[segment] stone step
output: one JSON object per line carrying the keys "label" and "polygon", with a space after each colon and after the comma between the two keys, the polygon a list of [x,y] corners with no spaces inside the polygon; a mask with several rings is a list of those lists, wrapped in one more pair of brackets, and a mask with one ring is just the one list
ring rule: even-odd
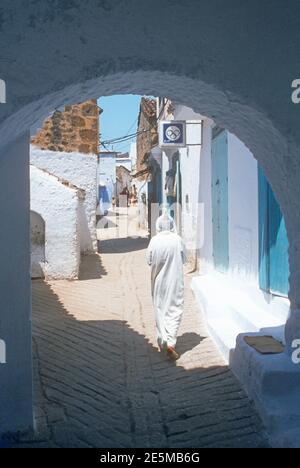
{"label": "stone step", "polygon": [[[297,365],[293,363],[291,357],[284,353],[269,355],[262,355],[245,342],[244,336],[249,334],[242,334],[238,336],[235,350],[231,352],[230,359],[230,365],[232,370],[244,386],[249,397],[253,399],[266,426],[275,446],[282,446],[283,443],[287,444],[288,438],[291,446],[295,445],[300,447],[300,433],[299,429],[300,425],[300,396],[299,392],[300,384],[300,364]],[[289,437],[285,434],[289,432]]]}
{"label": "stone step", "polygon": [[207,327],[210,335],[216,344],[219,350],[227,362],[229,362],[230,356],[231,351],[235,348],[236,341],[236,337],[243,331],[230,317],[222,319],[210,319],[207,323]]}

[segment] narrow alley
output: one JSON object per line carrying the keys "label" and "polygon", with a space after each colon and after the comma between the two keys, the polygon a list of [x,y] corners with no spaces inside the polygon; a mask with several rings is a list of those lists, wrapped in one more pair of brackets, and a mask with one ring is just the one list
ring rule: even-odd
{"label": "narrow alley", "polygon": [[186,277],[185,312],[178,342],[178,351],[182,354],[177,364],[171,363],[157,350],[150,290],[150,273],[145,260],[145,250],[148,243],[148,237],[111,239],[108,234],[106,240],[101,240],[101,255],[84,256],[79,281],[66,280],[47,282],[40,280],[33,280],[33,313],[35,412],[37,431],[35,440],[24,439],[20,446],[49,447],[250,447],[268,446],[260,421],[250,401],[208,337],[189,286],[190,278]]}

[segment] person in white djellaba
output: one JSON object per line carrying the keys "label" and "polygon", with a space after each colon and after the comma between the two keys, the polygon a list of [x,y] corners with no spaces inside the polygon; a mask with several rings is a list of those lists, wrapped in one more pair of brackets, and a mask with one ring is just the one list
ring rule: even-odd
{"label": "person in white djellaba", "polygon": [[177,335],[183,314],[184,300],[184,280],[183,265],[185,261],[184,245],[181,238],[176,232],[175,222],[165,209],[162,215],[157,219],[156,226],[157,233],[150,241],[147,251],[147,259],[148,263],[151,267],[151,285],[153,304],[154,304],[158,345],[161,351],[165,351],[170,359],[175,360],[180,357],[175,348],[177,339]]}

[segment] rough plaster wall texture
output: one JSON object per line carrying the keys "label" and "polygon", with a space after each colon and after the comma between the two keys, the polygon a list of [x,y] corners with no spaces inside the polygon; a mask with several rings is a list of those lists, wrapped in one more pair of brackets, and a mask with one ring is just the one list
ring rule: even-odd
{"label": "rough plaster wall texture", "polygon": [[[2,147],[45,117],[55,108],[101,95],[128,93],[168,96],[213,119],[243,141],[259,161],[272,186],[285,216],[290,246],[290,294],[292,315],[287,328],[288,341],[300,335],[300,211],[297,206],[300,195],[300,161],[298,157],[300,148],[299,107],[291,103],[291,81],[298,76],[300,61],[298,50],[300,31],[298,24],[299,4],[297,0],[269,4],[260,0],[249,2],[212,0],[208,3],[175,1],[118,0],[109,4],[105,1],[82,3],[58,3],[54,8],[52,2],[31,2],[22,7],[8,0],[3,0],[1,4],[2,18],[0,36],[1,45],[6,54],[2,79],[7,80],[7,104],[0,106],[0,139]],[[99,44],[107,45],[99,49]]]}
{"label": "rough plaster wall texture", "polygon": [[44,250],[45,250],[43,246],[32,243],[31,246],[31,278],[43,278],[44,276],[43,268],[45,260]]}
{"label": "rough plaster wall texture", "polygon": [[86,198],[79,200],[78,211],[78,233],[80,240],[80,251],[83,255],[92,251],[93,251],[90,246],[90,240],[91,238],[89,226],[88,213],[87,207],[89,207],[86,202]]}
{"label": "rough plaster wall texture", "polygon": [[86,193],[84,202],[85,212],[80,214],[81,249],[82,253],[89,253],[97,250],[96,215],[97,193],[97,155],[86,155],[74,152],[69,153],[65,152],[48,151],[44,151],[31,145],[30,158],[32,164],[39,168],[48,170],[50,173],[63,178],[80,188],[84,189]]}
{"label": "rough plaster wall texture", "polygon": [[30,166],[31,198],[31,209],[40,215],[45,220],[45,236],[46,240],[45,251],[45,263],[43,268],[46,279],[73,279],[78,277],[80,261],[80,240],[78,236],[78,207],[79,201],[77,191],[60,183],[57,179],[33,166]]}

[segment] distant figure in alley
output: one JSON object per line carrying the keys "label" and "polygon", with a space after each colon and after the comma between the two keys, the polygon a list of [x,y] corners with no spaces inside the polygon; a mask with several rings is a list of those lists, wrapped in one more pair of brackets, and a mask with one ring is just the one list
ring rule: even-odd
{"label": "distant figure in alley", "polygon": [[181,238],[176,232],[176,228],[173,218],[169,216],[166,211],[157,219],[156,226],[157,233],[151,240],[147,250],[147,259],[148,263],[151,267],[151,282],[152,296],[155,312],[158,345],[161,351],[166,352],[168,357],[172,360],[176,360],[180,357],[175,348],[177,339],[178,329],[180,325],[183,313],[184,299],[184,280],[183,267],[185,255],[183,243]]}

